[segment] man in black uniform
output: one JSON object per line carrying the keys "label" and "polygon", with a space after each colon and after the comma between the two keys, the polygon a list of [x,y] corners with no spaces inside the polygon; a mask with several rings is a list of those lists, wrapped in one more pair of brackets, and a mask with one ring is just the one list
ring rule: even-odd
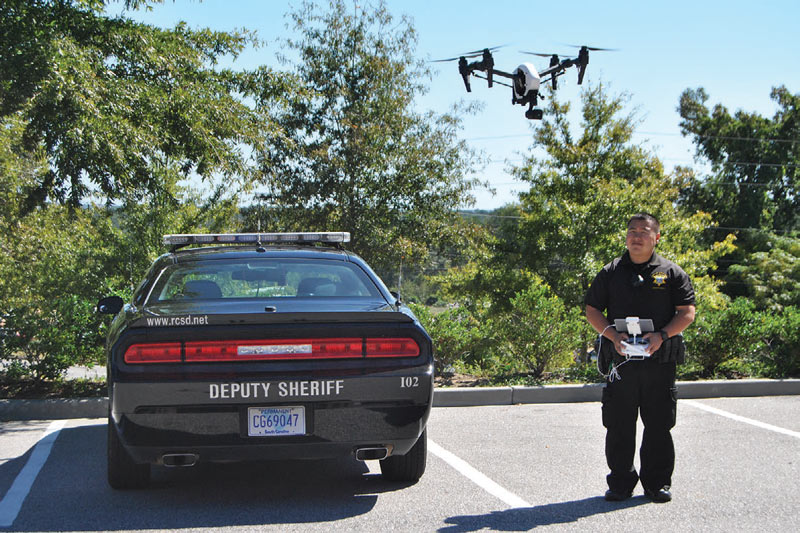
{"label": "man in black uniform", "polygon": [[[602,368],[603,373],[610,372],[602,397],[602,418],[606,430],[606,456],[610,472],[607,477],[609,489],[604,496],[608,501],[620,501],[629,498],[640,479],[646,496],[657,503],[671,501],[670,488],[675,456],[670,430],[674,426],[677,402],[675,385],[676,365],[683,359],[683,341],[679,334],[695,319],[694,290],[687,274],[676,264],[653,252],[661,234],[659,224],[653,215],[642,213],[633,216],[628,223],[626,242],[627,252],[604,267],[597,275],[585,297],[586,315],[589,322],[602,337],[598,360],[607,359],[613,368]],[[650,343],[646,350],[649,356],[639,360],[627,359],[622,342],[629,339],[627,332],[617,332],[613,320],[627,317],[651,318],[655,331],[642,335]],[[638,475],[634,466],[637,417],[640,413],[645,427],[640,452],[641,469]]]}

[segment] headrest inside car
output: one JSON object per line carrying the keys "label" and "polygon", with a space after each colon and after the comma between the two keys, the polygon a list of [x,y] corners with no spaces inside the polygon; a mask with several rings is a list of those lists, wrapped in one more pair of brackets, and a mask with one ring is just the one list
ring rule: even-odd
{"label": "headrest inside car", "polygon": [[202,299],[217,299],[222,298],[222,293],[220,288],[214,281],[208,280],[189,280],[184,285],[183,293],[185,298]]}

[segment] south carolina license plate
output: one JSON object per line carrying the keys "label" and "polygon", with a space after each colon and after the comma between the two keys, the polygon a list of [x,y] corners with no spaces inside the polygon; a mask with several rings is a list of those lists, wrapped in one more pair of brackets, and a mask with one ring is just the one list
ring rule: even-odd
{"label": "south carolina license plate", "polygon": [[305,435],[305,411],[303,406],[296,407],[252,407],[248,408],[248,436],[272,436]]}

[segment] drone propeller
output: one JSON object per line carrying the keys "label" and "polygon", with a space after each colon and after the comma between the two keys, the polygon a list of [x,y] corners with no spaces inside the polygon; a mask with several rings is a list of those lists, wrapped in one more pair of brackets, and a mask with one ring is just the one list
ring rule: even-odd
{"label": "drone propeller", "polygon": [[578,45],[563,43],[561,43],[567,46],[579,48],[578,57],[574,60],[573,60],[578,69],[578,85],[581,85],[585,74],[586,68],[589,62],[589,51],[618,51],[619,49],[606,48],[587,46],[589,45]]}
{"label": "drone propeller", "polygon": [[457,57],[442,59],[437,60],[433,60],[429,61],[432,63],[441,62],[447,62],[458,61],[461,57],[468,58],[479,57],[480,54],[475,54],[473,55],[466,55]]}
{"label": "drone propeller", "polygon": [[590,51],[619,51],[619,49],[615,48],[607,48],[593,47],[586,45],[565,44],[566,46],[568,46],[576,48],[585,48]]}
{"label": "drone propeller", "polygon": [[444,62],[457,61],[462,58],[472,58],[481,57],[486,49],[490,52],[508,46],[504,44],[505,45],[500,45],[475,51],[467,52],[456,57],[449,58],[437,60],[433,60],[430,62]]}
{"label": "drone propeller", "polygon": [[524,54],[537,56],[546,58],[557,57],[558,57],[558,54],[546,53],[533,52],[520,50],[519,52]]}
{"label": "drone propeller", "polygon": [[499,45],[492,47],[487,48],[473,51],[472,52],[468,52],[465,56],[471,54],[477,56],[483,54],[484,50],[489,50],[490,52],[498,49],[503,48],[508,46],[508,44],[502,44],[504,45]]}

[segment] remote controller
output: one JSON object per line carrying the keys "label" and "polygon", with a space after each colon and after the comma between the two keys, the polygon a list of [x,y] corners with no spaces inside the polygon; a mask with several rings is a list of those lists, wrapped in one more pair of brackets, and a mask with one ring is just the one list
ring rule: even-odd
{"label": "remote controller", "polygon": [[630,358],[646,358],[651,356],[646,350],[650,342],[642,338],[638,338],[634,337],[634,339],[620,342],[624,348],[624,354]]}

